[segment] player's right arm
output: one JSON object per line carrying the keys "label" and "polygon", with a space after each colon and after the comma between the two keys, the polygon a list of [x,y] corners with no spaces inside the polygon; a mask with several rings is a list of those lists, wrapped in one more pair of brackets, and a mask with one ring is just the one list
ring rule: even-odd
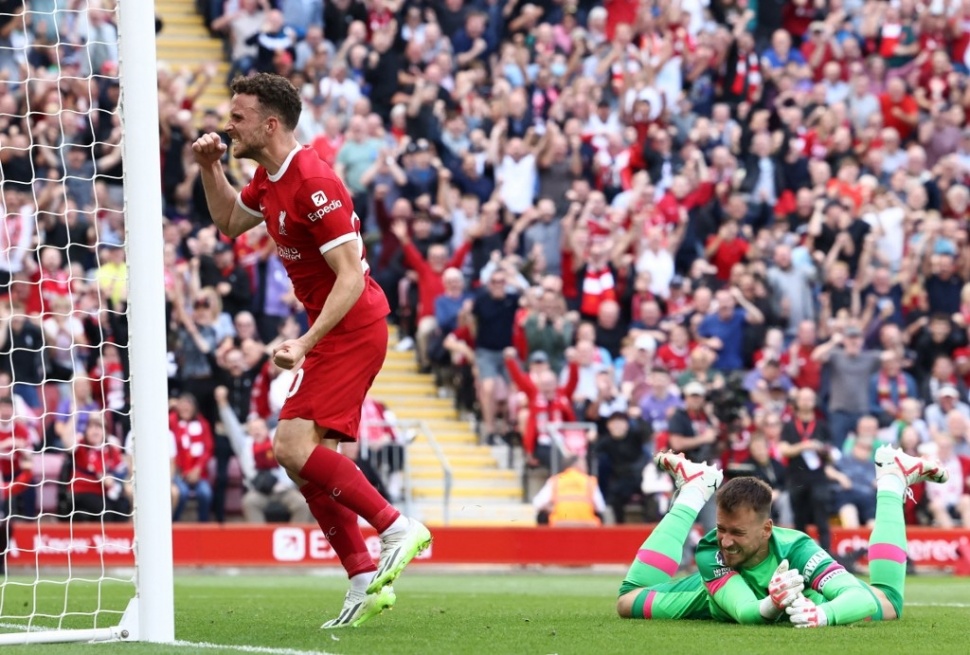
{"label": "player's right arm", "polygon": [[216,133],[210,133],[202,136],[194,142],[192,147],[195,159],[199,166],[208,207],[214,223],[223,234],[235,238],[263,221],[262,214],[256,210],[243,205],[236,192],[229,182],[222,167],[221,158],[228,148]]}
{"label": "player's right arm", "polygon": [[773,622],[773,619],[763,616],[761,610],[762,601],[739,574],[719,561],[716,544],[705,537],[697,547],[696,560],[700,575],[711,600],[722,612],[739,624],[762,624]]}

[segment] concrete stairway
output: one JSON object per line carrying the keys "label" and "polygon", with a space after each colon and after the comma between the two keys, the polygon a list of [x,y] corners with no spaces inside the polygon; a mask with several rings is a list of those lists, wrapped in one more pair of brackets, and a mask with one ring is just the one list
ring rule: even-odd
{"label": "concrete stairway", "polygon": [[[483,525],[534,524],[534,513],[530,505],[521,503],[521,481],[518,472],[500,467],[499,454],[490,447],[480,445],[471,425],[457,416],[451,398],[439,398],[432,376],[417,373],[413,352],[396,352],[393,348],[394,338],[383,369],[378,376],[372,391],[374,397],[387,405],[400,420],[423,420],[442,449],[454,473],[450,512],[450,525]],[[443,478],[441,465],[427,441],[419,437],[409,448],[413,496],[419,514],[430,524],[439,525],[443,523]]]}
{"label": "concrete stairway", "polygon": [[217,74],[197,103],[196,108],[200,110],[216,108],[230,99],[225,82],[229,69],[229,64],[226,60],[221,40],[210,36],[203,19],[197,12],[194,0],[156,0],[155,7],[157,14],[162,18],[164,25],[162,32],[157,36],[157,57],[160,64],[164,64],[176,71],[185,68],[192,70],[204,63],[216,63]]}

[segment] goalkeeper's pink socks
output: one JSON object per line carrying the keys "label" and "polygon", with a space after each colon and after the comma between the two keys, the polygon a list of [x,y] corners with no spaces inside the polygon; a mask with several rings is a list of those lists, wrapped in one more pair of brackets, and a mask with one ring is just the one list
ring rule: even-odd
{"label": "goalkeeper's pink socks", "polygon": [[317,446],[299,473],[301,478],[315,485],[331,496],[336,502],[363,518],[380,533],[384,532],[400,517],[400,513],[373,487],[353,461],[341,454],[323,446]]}
{"label": "goalkeeper's pink socks", "polygon": [[307,501],[311,513],[347,572],[349,579],[354,580],[362,576],[367,577],[365,588],[376,571],[376,567],[368,551],[357,521],[357,515],[350,510],[336,502],[326,491],[311,483],[306,483],[299,489]]}
{"label": "goalkeeper's pink socks", "polygon": [[637,588],[650,587],[670,580],[679,568],[685,543],[698,513],[689,503],[676,502],[638,550],[636,558],[631,565],[620,589],[621,594]]}
{"label": "goalkeeper's pink socks", "polygon": [[870,574],[870,583],[884,592],[896,610],[897,616],[901,616],[906,573],[907,546],[905,521],[903,508],[905,484],[897,475],[886,475],[878,480],[875,521],[870,537],[868,554]]}

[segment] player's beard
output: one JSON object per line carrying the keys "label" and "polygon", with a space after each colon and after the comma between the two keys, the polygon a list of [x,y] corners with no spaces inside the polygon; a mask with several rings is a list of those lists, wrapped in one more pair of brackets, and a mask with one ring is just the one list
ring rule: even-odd
{"label": "player's beard", "polygon": [[239,134],[239,141],[232,141],[232,156],[238,159],[253,159],[258,152],[262,149],[264,145],[255,132],[246,136]]}

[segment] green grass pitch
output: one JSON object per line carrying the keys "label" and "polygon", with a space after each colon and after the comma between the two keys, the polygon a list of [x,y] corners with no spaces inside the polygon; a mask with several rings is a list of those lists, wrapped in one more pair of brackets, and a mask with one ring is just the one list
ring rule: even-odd
{"label": "green grass pitch", "polygon": [[[411,570],[397,582],[398,605],[359,629],[325,632],[317,627],[337,613],[347,582],[335,576],[306,573],[272,575],[178,575],[176,590],[177,640],[190,643],[178,647],[141,644],[82,644],[3,646],[3,655],[127,654],[232,653],[250,652],[289,655],[324,653],[335,655],[538,654],[620,654],[655,653],[685,655],[808,653],[814,655],[872,653],[883,655],[918,652],[951,653],[968,652],[967,627],[970,623],[970,579],[922,576],[909,579],[906,592],[907,608],[902,621],[797,631],[788,626],[750,627],[702,622],[662,622],[622,621],[615,616],[613,604],[620,575],[504,572],[458,574]],[[3,615],[31,606],[31,594],[7,586]],[[63,607],[63,587],[51,585],[39,590],[40,608]],[[130,587],[114,586],[102,590],[103,606],[123,607]],[[71,608],[79,608],[94,598],[93,586],[74,584],[70,592]]]}

